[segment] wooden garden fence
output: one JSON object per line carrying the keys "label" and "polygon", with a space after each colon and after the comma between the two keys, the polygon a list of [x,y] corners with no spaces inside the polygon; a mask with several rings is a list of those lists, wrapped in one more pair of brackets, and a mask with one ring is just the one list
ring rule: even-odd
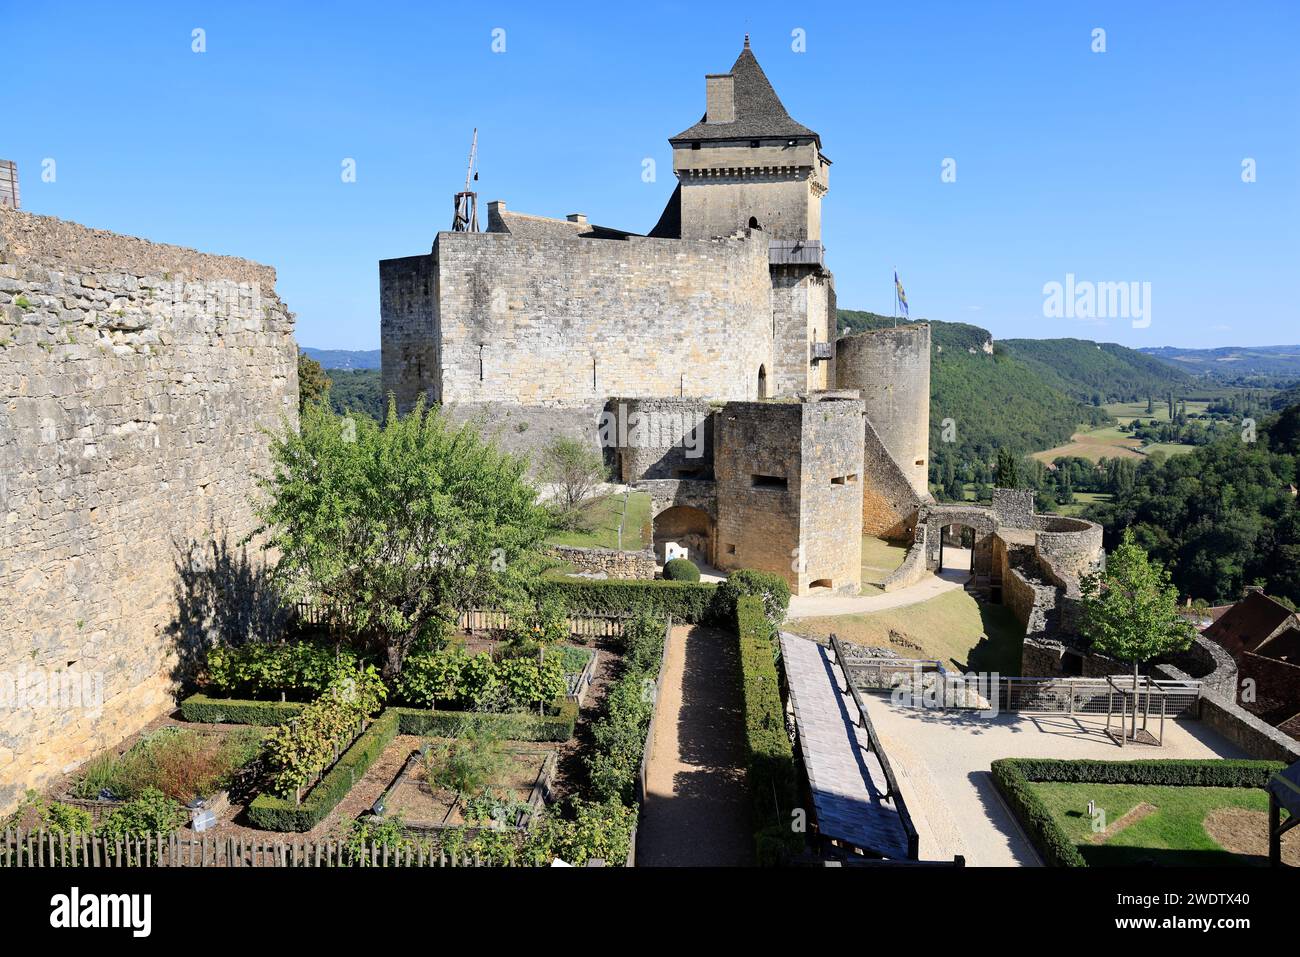
{"label": "wooden garden fence", "polygon": [[[470,855],[449,854],[418,846],[392,847],[386,844],[366,843],[357,854],[348,843],[337,840],[254,840],[230,836],[187,836],[177,832],[167,835],[115,839],[84,833],[62,833],[40,830],[6,829],[0,842],[0,867],[340,867],[359,866],[392,867],[471,867],[500,866]],[[591,861],[585,866],[603,866],[603,862]]]}

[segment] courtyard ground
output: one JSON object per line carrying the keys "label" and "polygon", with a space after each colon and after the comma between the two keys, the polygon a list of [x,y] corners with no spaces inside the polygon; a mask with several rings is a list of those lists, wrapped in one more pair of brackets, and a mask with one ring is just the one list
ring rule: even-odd
{"label": "courtyard ground", "polygon": [[992,760],[1010,757],[1123,760],[1146,758],[1242,758],[1248,756],[1222,736],[1194,720],[1177,719],[1166,724],[1164,748],[1131,745],[1121,749],[1104,733],[1105,716],[1007,712],[985,717],[976,713],[903,708],[892,704],[887,695],[866,694],[864,702],[900,783],[903,795],[919,835],[922,859],[943,861],[961,853],[970,866],[1036,866],[1042,862],[998,794],[989,773]]}

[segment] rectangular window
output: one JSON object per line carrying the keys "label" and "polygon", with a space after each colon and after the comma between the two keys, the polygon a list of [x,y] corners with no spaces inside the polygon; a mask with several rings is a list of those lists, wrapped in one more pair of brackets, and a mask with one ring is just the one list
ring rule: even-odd
{"label": "rectangular window", "polygon": [[737,554],[737,546],[734,544],[726,544],[726,554],[733,555]]}
{"label": "rectangular window", "polygon": [[768,475],[754,474],[752,477],[752,487],[756,488],[777,489],[786,489],[789,483],[785,477]]}
{"label": "rectangular window", "polygon": [[832,477],[831,482],[834,485],[842,485],[857,483],[857,474],[848,474],[848,475]]}

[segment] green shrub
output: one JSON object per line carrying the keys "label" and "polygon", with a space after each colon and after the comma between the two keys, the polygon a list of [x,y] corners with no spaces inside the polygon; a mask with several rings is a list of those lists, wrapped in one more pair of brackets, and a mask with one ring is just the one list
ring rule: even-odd
{"label": "green shrub", "polygon": [[319,696],[336,676],[355,672],[364,661],[351,650],[308,641],[295,641],[284,643],[251,643],[235,647],[219,645],[209,651],[207,657],[207,690],[226,696],[257,699],[282,696],[299,700],[311,700]]}
{"label": "green shrub", "polygon": [[40,816],[43,827],[51,832],[61,834],[72,834],[89,833],[93,831],[93,816],[89,811],[56,801],[40,807]]}
{"label": "green shrub", "polygon": [[697,566],[689,560],[684,558],[675,558],[666,563],[663,568],[663,579],[671,581],[700,582],[700,572]]}
{"label": "green shrub", "polygon": [[653,616],[641,615],[627,623],[624,636],[625,650],[623,673],[610,688],[606,698],[606,714],[591,727],[596,750],[586,759],[592,794],[601,802],[616,800],[629,804],[634,800],[636,783],[649,725],[654,710],[655,682],[662,659],[666,622]]}
{"label": "green shrub", "polygon": [[153,788],[182,803],[230,787],[239,771],[257,758],[262,746],[262,732],[252,728],[239,728],[225,734],[169,726],[161,728],[143,737],[122,756],[103,755],[87,765],[72,788],[72,794],[92,800],[105,791],[119,799],[136,798]]}
{"label": "green shrub", "polygon": [[992,777],[996,787],[1040,853],[1048,866],[1069,867],[1085,867],[1086,863],[1074,844],[1061,828],[1043,801],[1029,786],[1030,780],[1014,759],[1002,759],[993,761],[991,767]]}
{"label": "green shrub", "polygon": [[189,815],[178,801],[168,797],[156,788],[147,788],[140,796],[128,802],[108,816],[99,824],[98,834],[110,840],[145,837],[154,834],[169,834],[185,824]]}
{"label": "green shrub", "polygon": [[779,626],[784,619],[790,600],[789,587],[785,580],[772,573],[743,569],[733,573],[718,586],[718,602],[730,620],[734,616],[739,599],[743,597],[756,597],[760,599],[764,616],[772,626]]}
{"label": "green shrub", "polygon": [[471,656],[458,646],[439,651],[413,654],[407,657],[397,681],[397,696],[407,704],[424,707],[450,706],[478,710],[501,710],[538,705],[564,695],[566,691],[563,662],[559,657],[511,657],[496,661],[486,653]]}
{"label": "green shrub", "polygon": [[296,804],[293,796],[285,797],[264,793],[253,800],[247,810],[249,821],[256,827],[268,830],[303,832],[309,830],[324,819],[362,777],[398,734],[399,709],[388,709],[371,724],[304,798],[301,804]]}
{"label": "green shrub", "polygon": [[995,760],[991,766],[994,783],[1049,865],[1076,867],[1086,866],[1085,860],[1041,799],[1029,785],[1035,782],[1091,783],[1169,786],[1263,788],[1271,775],[1285,766],[1282,762],[1259,760],[1152,759],[1123,761],[1027,758]]}
{"label": "green shrub", "polygon": [[184,720],[196,723],[223,723],[271,726],[285,723],[296,717],[307,705],[296,702],[258,701],[242,699],[216,698],[203,694],[195,694],[181,702],[181,713]]}
{"label": "green shrub", "polygon": [[277,726],[266,739],[266,755],[273,787],[278,794],[287,796],[306,786],[332,763],[338,747],[353,736],[364,719],[378,711],[386,694],[386,688],[372,664],[362,669],[337,677],[319,699],[306,706],[292,723]]}
{"label": "green shrub", "polygon": [[487,712],[435,711],[403,707],[391,708],[385,713],[394,713],[399,717],[401,734],[431,737],[447,737],[455,735],[460,727],[495,727],[503,738],[516,741],[565,742],[572,738],[578,714],[578,704],[566,698],[552,702],[548,710],[554,713],[542,715],[518,712],[495,713]]}
{"label": "green shrub", "polygon": [[748,780],[753,802],[752,816],[755,835],[756,860],[763,866],[783,863],[803,848],[802,836],[793,831],[792,812],[798,803],[796,774],[792,746],[787,733],[775,659],[775,633],[765,614],[761,597],[744,595],[737,601],[736,620],[744,702]]}
{"label": "green shrub", "polygon": [[549,808],[530,830],[525,840],[524,855],[532,865],[545,866],[556,858],[575,866],[583,866],[591,859],[602,859],[610,866],[623,866],[629,855],[636,826],[638,811],[635,806],[627,806],[616,801],[592,802],[574,798],[572,802],[574,819],[565,819],[557,815],[558,808]]}
{"label": "green shrub", "polygon": [[718,607],[718,586],[711,583],[656,580],[588,580],[542,577],[534,587],[534,591],[555,595],[573,613],[620,614],[650,613],[658,615],[670,615],[679,620],[691,623],[717,624],[728,620],[727,609]]}

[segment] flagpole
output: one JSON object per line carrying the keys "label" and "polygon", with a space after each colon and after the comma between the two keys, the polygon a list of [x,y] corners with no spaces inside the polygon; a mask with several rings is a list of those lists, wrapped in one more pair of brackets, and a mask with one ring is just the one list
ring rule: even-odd
{"label": "flagpole", "polygon": [[894,328],[897,327],[898,293],[898,287],[897,266],[894,267],[893,284],[894,299],[893,322]]}

